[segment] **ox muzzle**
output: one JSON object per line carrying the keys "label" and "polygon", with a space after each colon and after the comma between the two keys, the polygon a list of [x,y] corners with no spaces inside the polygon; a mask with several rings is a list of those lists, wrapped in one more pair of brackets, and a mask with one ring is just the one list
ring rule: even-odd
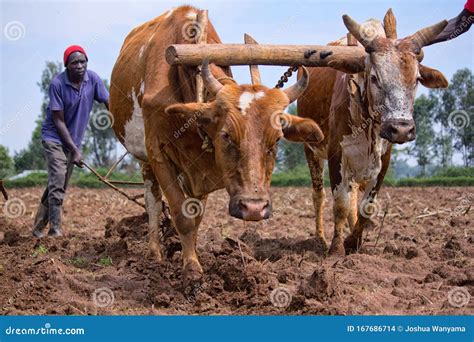
{"label": "ox muzzle", "polygon": [[269,198],[255,198],[240,196],[232,197],[229,203],[229,214],[234,217],[247,221],[258,221],[270,218],[272,211],[272,207],[271,202]]}
{"label": "ox muzzle", "polygon": [[401,144],[415,140],[416,136],[416,128],[414,120],[387,120],[382,122],[380,136],[385,139],[392,143]]}

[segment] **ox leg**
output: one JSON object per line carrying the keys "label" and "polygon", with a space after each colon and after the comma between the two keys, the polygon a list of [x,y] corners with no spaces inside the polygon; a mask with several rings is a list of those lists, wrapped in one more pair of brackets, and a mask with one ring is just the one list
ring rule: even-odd
{"label": "ox leg", "polygon": [[362,244],[363,237],[363,233],[364,229],[373,224],[372,217],[376,215],[377,211],[373,212],[373,210],[376,206],[374,202],[376,198],[377,192],[375,188],[376,183],[375,181],[369,183],[365,191],[360,205],[357,212],[358,213],[357,222],[352,230],[351,234],[348,236],[344,242],[344,246],[347,253],[355,252],[359,250]]}
{"label": "ox leg", "polygon": [[154,256],[158,261],[162,261],[162,254],[159,240],[160,216],[163,210],[162,203],[162,193],[159,184],[149,163],[142,163],[142,173],[145,185],[145,204],[149,219],[149,238],[150,250]]}
{"label": "ox leg", "polygon": [[328,247],[327,241],[324,234],[323,217],[325,194],[323,179],[324,164],[324,160],[316,156],[314,152],[309,148],[305,145],[304,149],[312,181],[312,185],[313,191],[312,195],[313,199],[313,203],[315,211],[316,229],[316,235],[319,239],[322,245],[325,253],[327,251]]}
{"label": "ox leg", "polygon": [[352,252],[356,251],[361,247],[364,229],[374,225],[372,218],[376,215],[379,207],[374,203],[382,184],[390,163],[391,148],[390,146],[382,157],[382,167],[380,172],[377,177],[377,179],[369,183],[365,189],[364,195],[360,205],[358,207],[358,213],[357,222],[351,234],[345,239],[344,245],[347,252]]}
{"label": "ox leg", "polygon": [[340,256],[345,255],[345,251],[343,241],[343,233],[346,222],[350,213],[350,193],[349,184],[344,180],[333,190],[334,204],[333,208],[334,222],[335,226],[333,239],[331,244],[330,251],[329,250],[330,255],[335,255]]}
{"label": "ox leg", "polygon": [[183,281],[185,286],[189,285],[191,282],[199,280],[202,276],[203,272],[202,268],[199,262],[196,250],[196,243],[198,227],[203,214],[204,204],[200,199],[188,199],[186,202],[186,197],[177,180],[175,171],[172,165],[162,155],[158,154],[152,161],[152,166],[165,195],[168,200],[173,223],[178,233],[182,247],[183,267]]}
{"label": "ox leg", "polygon": [[350,186],[350,191],[349,195],[350,201],[350,210],[348,218],[348,222],[351,232],[355,229],[355,226],[357,222],[358,208],[358,196],[359,188],[358,184],[354,183],[353,182]]}

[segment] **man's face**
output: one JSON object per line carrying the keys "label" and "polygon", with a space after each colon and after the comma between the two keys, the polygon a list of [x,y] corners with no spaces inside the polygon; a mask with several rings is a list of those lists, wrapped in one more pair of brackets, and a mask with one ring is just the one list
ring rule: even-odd
{"label": "man's face", "polygon": [[76,78],[82,78],[84,75],[87,69],[87,60],[85,56],[85,55],[80,52],[73,52],[69,57],[67,61],[66,69],[67,69],[71,77]]}

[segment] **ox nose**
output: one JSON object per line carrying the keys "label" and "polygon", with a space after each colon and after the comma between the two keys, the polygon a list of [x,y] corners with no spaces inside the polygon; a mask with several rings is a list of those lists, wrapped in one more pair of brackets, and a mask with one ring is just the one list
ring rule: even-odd
{"label": "ox nose", "polygon": [[248,221],[257,221],[270,218],[271,212],[271,204],[269,200],[263,199],[240,198],[235,202],[235,205],[231,205],[230,210],[231,216],[242,219]]}
{"label": "ox nose", "polygon": [[414,120],[387,120],[382,123],[380,136],[385,139],[389,140],[391,143],[395,143],[402,144],[407,142],[412,141],[416,138],[416,128]]}

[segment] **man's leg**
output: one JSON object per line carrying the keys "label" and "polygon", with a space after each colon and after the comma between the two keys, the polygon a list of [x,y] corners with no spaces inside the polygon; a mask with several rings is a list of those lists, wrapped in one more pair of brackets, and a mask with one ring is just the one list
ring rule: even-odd
{"label": "man's leg", "polygon": [[[44,237],[43,231],[47,225],[49,220],[49,207],[48,196],[49,192],[48,189],[49,181],[48,179],[48,183],[44,191],[35,217],[34,224],[33,232],[32,233],[34,237],[40,238]],[[44,150],[46,159],[48,160],[48,151],[44,145],[43,146]],[[49,178],[49,173],[47,177]]]}
{"label": "man's leg", "polygon": [[47,235],[54,236],[62,236],[61,225],[61,213],[64,196],[68,178],[72,172],[72,168],[70,168],[69,158],[63,150],[62,145],[52,142],[45,141],[43,144],[46,154],[48,166],[48,184],[47,193],[48,200],[50,229]]}

